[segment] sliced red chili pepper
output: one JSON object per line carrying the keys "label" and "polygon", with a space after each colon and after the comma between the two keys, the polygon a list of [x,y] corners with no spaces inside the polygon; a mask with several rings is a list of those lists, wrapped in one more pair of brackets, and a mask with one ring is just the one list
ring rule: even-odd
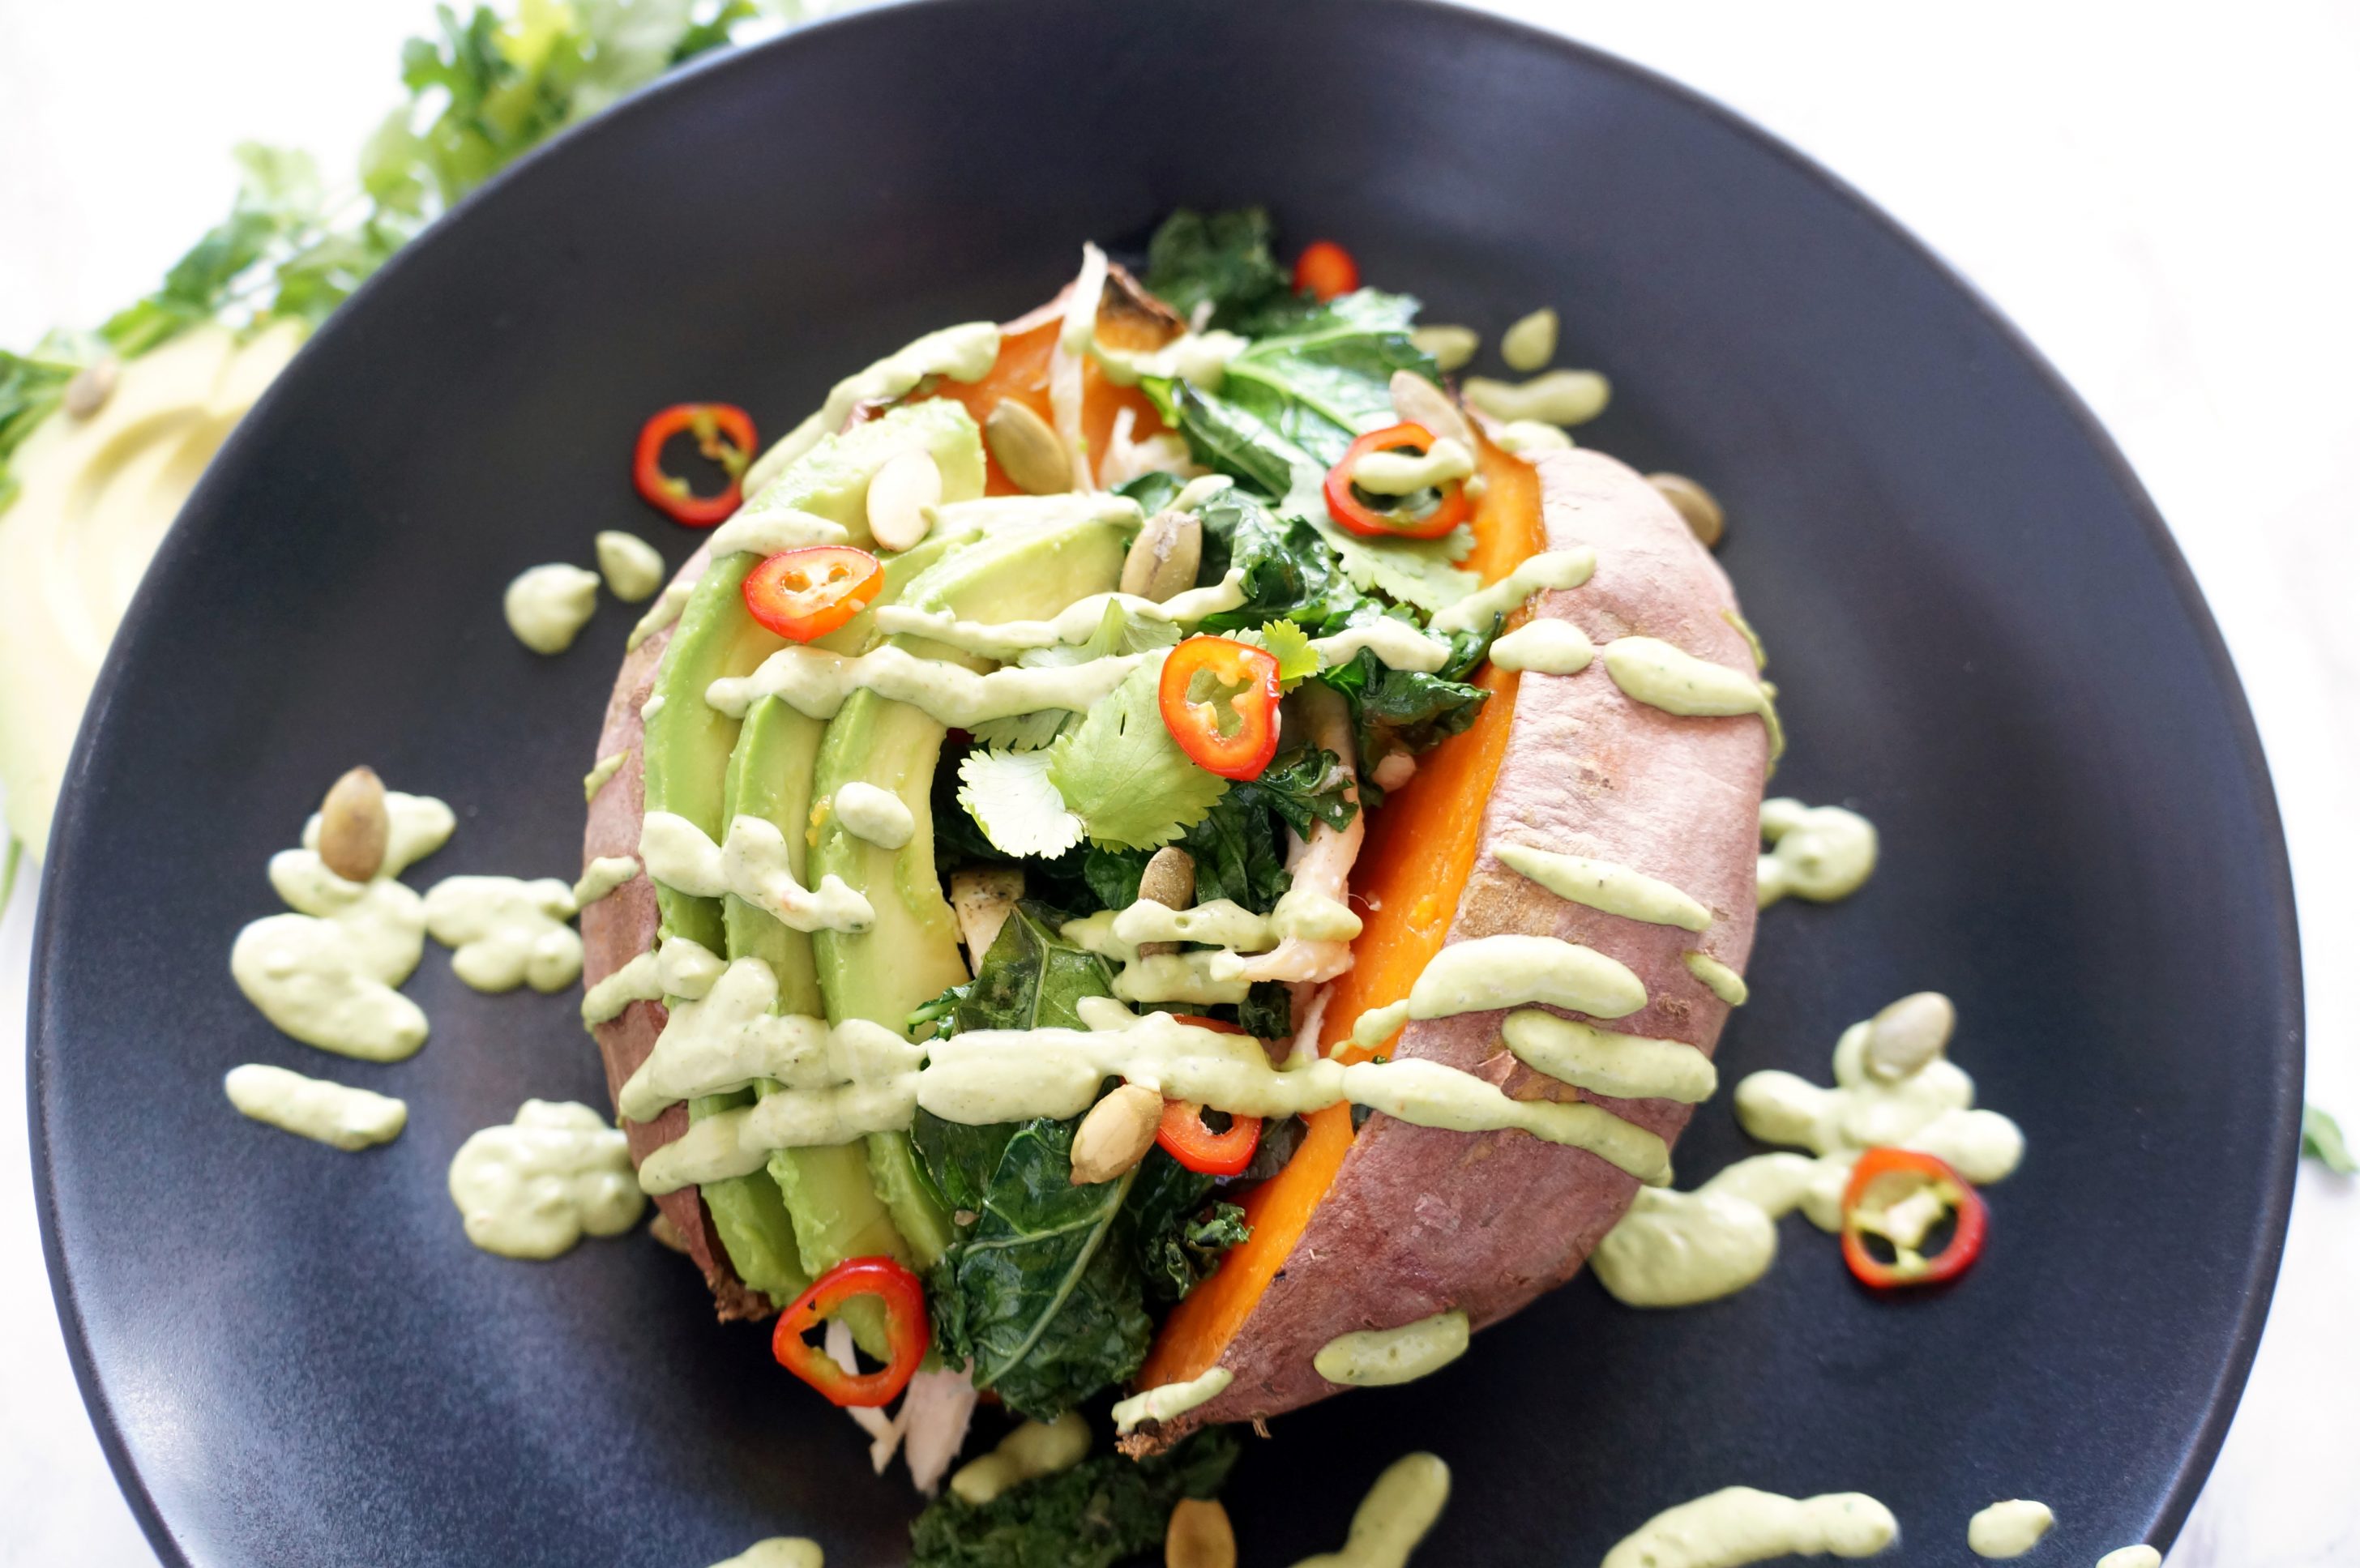
{"label": "sliced red chili pepper", "polygon": [[[901,1393],[919,1367],[931,1341],[923,1285],[911,1270],[888,1256],[850,1258],[827,1271],[780,1316],[773,1335],[773,1353],[780,1364],[840,1407],[881,1407]],[[890,1358],[883,1369],[865,1374],[847,1372],[820,1347],[803,1337],[849,1301],[863,1294],[878,1297],[884,1308]]]}
{"label": "sliced red chili pepper", "polygon": [[1332,518],[1349,532],[1366,538],[1437,539],[1468,519],[1470,509],[1462,482],[1444,485],[1440,501],[1423,516],[1379,509],[1363,501],[1352,483],[1352,474],[1364,456],[1405,447],[1423,454],[1430,450],[1437,438],[1422,425],[1405,422],[1362,436],[1354,441],[1342,460],[1328,472],[1323,486],[1327,507]]}
{"label": "sliced red chili pepper", "polygon": [[1250,1166],[1260,1141],[1263,1123],[1260,1117],[1232,1116],[1228,1130],[1217,1133],[1203,1122],[1203,1105],[1167,1098],[1157,1133],[1157,1144],[1186,1169],[1196,1173],[1218,1176],[1235,1176]]}
{"label": "sliced red chili pepper", "polygon": [[1298,257],[1293,280],[1297,292],[1308,292],[1323,302],[1360,288],[1360,272],[1356,260],[1347,249],[1334,241],[1319,240],[1306,246]]}
{"label": "sliced red chili pepper", "polygon": [[[1217,775],[1239,781],[1257,778],[1273,757],[1279,742],[1281,683],[1278,660],[1267,651],[1228,638],[1202,635],[1180,643],[1164,660],[1159,685],[1159,710],[1166,728],[1191,760]],[[1235,691],[1223,704],[1216,701],[1225,691]],[[1234,716],[1233,724],[1219,710],[1225,705]]]}
{"label": "sliced red chili pepper", "polygon": [[799,548],[768,557],[746,575],[741,587],[742,598],[754,619],[779,636],[802,644],[841,627],[877,596],[884,582],[882,565],[872,554],[850,546],[825,545]]}
{"label": "sliced red chili pepper", "polygon": [[[1856,1278],[1873,1288],[1888,1289],[1939,1282],[1961,1275],[1980,1255],[1988,1228],[1989,1212],[1983,1198],[1950,1164],[1932,1155],[1894,1148],[1878,1148],[1866,1150],[1855,1164],[1842,1200],[1842,1247],[1846,1262]],[[1915,1192],[1928,1192],[1956,1217],[1950,1240],[1930,1259],[1915,1249],[1928,1226],[1911,1226],[1898,1234],[1884,1225],[1883,1217],[1893,1205],[1887,1202],[1872,1210],[1865,1205],[1878,1184],[1909,1184]],[[1895,1258],[1889,1263],[1872,1253],[1865,1239],[1874,1234],[1893,1247]]]}
{"label": "sliced red chili pepper", "polygon": [[[751,419],[741,408],[719,403],[677,404],[659,411],[644,424],[636,447],[633,473],[636,487],[644,499],[683,525],[709,528],[727,518],[741,504],[742,477],[753,456],[757,435]],[[725,491],[711,496],[695,495],[686,481],[663,470],[663,449],[673,435],[691,433],[703,455],[723,466],[731,480]]]}

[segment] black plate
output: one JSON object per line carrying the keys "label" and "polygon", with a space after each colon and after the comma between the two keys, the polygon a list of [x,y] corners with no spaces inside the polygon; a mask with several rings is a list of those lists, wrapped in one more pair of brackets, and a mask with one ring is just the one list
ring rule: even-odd
{"label": "black plate", "polygon": [[[594,528],[634,527],[681,557],[695,541],[639,508],[624,478],[638,422],[674,398],[727,397],[780,432],[840,374],[934,324],[1020,312],[1070,275],[1083,237],[1135,238],[1171,206],[1268,202],[1294,242],[1332,234],[1440,319],[1497,327],[1544,300],[1565,312],[1565,362],[1610,371],[1617,401],[1584,441],[1712,484],[1734,519],[1725,560],[1771,649],[1795,743],[1777,789],[1861,804],[1884,829],[1885,867],[1850,904],[1772,909],[1724,1071],[1783,1065],[1821,1079],[1839,1029],[1915,987],[1960,999],[1959,1058],[2030,1136],[2024,1171],[1994,1192],[1995,1241],[1961,1289],[1907,1302],[1869,1300],[1799,1218],[1768,1281],[1728,1303],[1661,1316],[1622,1311],[1584,1279],[1492,1333],[1446,1375],[1289,1416],[1248,1456],[1233,1500],[1249,1563],[1282,1563],[1337,1541],[1365,1482],[1402,1451],[1428,1445],[1453,1462],[1459,1491],[1420,1563],[1589,1563],[1656,1509],[1721,1485],[1875,1493],[1904,1519],[1906,1562],[1956,1562],[1970,1511],[2011,1495],[2054,1504],[2059,1563],[2178,1528],[2224,1431],[2263,1321],[2290,1197],[2301,1052],[2295,924],[2278,826],[2256,734],[2215,630],[2150,504],[2086,412],[2007,326],[1903,233],[1820,171],[1694,95],[1548,36],[1425,5],[1013,2],[858,14],[693,71],[562,141],[410,248],[303,354],[217,463],[151,574],[92,709],[49,864],[33,1012],[34,1139],[58,1301],[101,1434],[148,1530],[171,1562],[697,1565],[773,1532],[811,1532],[839,1565],[893,1561],[913,1502],[903,1479],[871,1480],[855,1431],[770,1367],[759,1330],[716,1327],[692,1272],[643,1239],[591,1243],[547,1266],[475,1252],[442,1189],[452,1150],[528,1096],[602,1098],[573,998],[471,994],[432,951],[413,985],[435,1037],[410,1063],[349,1067],[278,1036],[232,987],[225,955],[240,923],[279,908],[261,875],[332,777],[358,759],[459,808],[456,840],[419,872],[567,873],[577,862],[585,769],[629,611],[609,604],[569,657],[538,659],[503,630],[499,588],[525,564],[586,558]],[[250,1059],[326,1072],[408,1097],[411,1127],[390,1149],[355,1159],[243,1123],[222,1099],[222,1072]],[[1724,1103],[1707,1109],[1679,1153],[1690,1181],[1746,1150]]]}

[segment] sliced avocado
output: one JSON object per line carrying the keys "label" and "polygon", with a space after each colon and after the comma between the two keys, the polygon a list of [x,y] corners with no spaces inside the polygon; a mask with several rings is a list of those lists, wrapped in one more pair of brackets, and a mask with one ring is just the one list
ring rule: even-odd
{"label": "sliced avocado", "polygon": [[[910,1012],[969,976],[934,867],[929,794],[945,729],[917,708],[859,691],[827,724],[814,778],[817,837],[807,855],[812,879],[833,873],[870,898],[877,922],[865,933],[815,932],[812,941],[830,1023],[858,1017],[906,1032]],[[914,607],[995,620],[1048,618],[1079,597],[1114,587],[1133,528],[1120,522],[1088,519],[994,533],[945,559],[910,583],[903,600]],[[951,1239],[945,1217],[920,1181],[906,1138],[890,1134],[868,1140],[871,1180],[921,1261],[932,1261]],[[911,811],[918,830],[904,848],[890,852],[854,837],[819,807],[852,781],[864,781],[894,793]],[[961,657],[935,644],[905,636],[895,644],[938,657]]]}
{"label": "sliced avocado", "polygon": [[[759,557],[740,552],[714,561],[693,592],[660,667],[651,694],[664,699],[645,728],[646,807],[683,815],[718,840],[743,789],[750,809],[774,818],[798,845],[819,724],[777,704],[784,721],[739,765],[741,723],[713,711],[703,695],[713,679],[748,672],[784,642],[758,625],[743,607],[742,583]],[[979,431],[962,407],[936,401],[899,409],[819,444],[755,500],[756,506],[801,509],[842,524],[857,542],[869,542],[865,509],[869,479],[892,456],[925,449],[941,468],[946,501],[980,495],[985,473]],[[872,1192],[850,1211],[792,1205],[782,1197],[775,1172],[767,1171],[703,1186],[713,1225],[741,1279],[783,1305],[806,1288],[815,1272],[805,1261],[828,1250],[806,1246],[803,1232],[849,1221],[848,1230],[866,1236],[885,1213]],[[657,885],[663,929],[738,957],[744,951],[771,961],[781,981],[782,1008],[816,1013],[819,1003],[807,940],[753,910],[743,909],[733,931],[728,900],[692,897]],[[917,576],[958,541],[931,539],[887,562],[888,592]],[[866,1189],[864,1150],[815,1150]],[[751,1092],[692,1101],[692,1119],[750,1101]],[[865,615],[837,635],[850,652],[869,636]],[[855,1323],[864,1346],[882,1343],[881,1323]],[[792,942],[774,942],[746,916]],[[840,1177],[827,1191],[849,1187]]]}

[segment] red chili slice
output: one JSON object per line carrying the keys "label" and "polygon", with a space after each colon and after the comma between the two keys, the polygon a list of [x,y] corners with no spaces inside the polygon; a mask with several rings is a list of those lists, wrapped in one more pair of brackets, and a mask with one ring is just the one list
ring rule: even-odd
{"label": "red chili slice", "polygon": [[1298,257],[1293,279],[1297,292],[1308,292],[1323,302],[1360,288],[1360,271],[1356,260],[1347,249],[1334,241],[1321,240],[1307,245]]}
{"label": "red chili slice", "polygon": [[1167,1098],[1157,1133],[1157,1144],[1186,1169],[1204,1175],[1234,1176],[1247,1170],[1258,1148],[1263,1122],[1258,1117],[1232,1116],[1228,1130],[1216,1133],[1202,1119],[1205,1107],[1200,1104]]}
{"label": "red chili slice", "polygon": [[1437,438],[1422,425],[1405,422],[1360,437],[1325,478],[1323,488],[1328,512],[1342,528],[1364,538],[1437,539],[1468,519],[1470,511],[1462,483],[1455,481],[1443,487],[1441,500],[1429,511],[1420,516],[1378,509],[1360,499],[1352,484],[1352,474],[1362,458],[1373,453],[1407,447],[1422,454],[1429,451]]}
{"label": "red chili slice", "polygon": [[[1162,670],[1158,692],[1159,711],[1168,731],[1190,759],[1213,773],[1237,781],[1257,778],[1274,756],[1279,741],[1281,685],[1278,660],[1267,651],[1228,638],[1200,635],[1179,644],[1167,658]],[[1225,727],[1223,705],[1234,715],[1234,727]],[[1215,701],[1225,692],[1230,692],[1224,705]]]}
{"label": "red chili slice", "polygon": [[[741,408],[719,403],[678,404],[661,410],[644,424],[636,447],[633,472],[635,485],[641,497],[679,522],[689,527],[711,527],[727,518],[741,504],[742,477],[754,454],[757,435],[751,419]],[[667,473],[662,466],[663,449],[672,437],[685,432],[693,436],[702,454],[724,467],[731,482],[722,493],[710,496],[696,496],[685,480]]]}
{"label": "red chili slice", "polygon": [[[900,1394],[918,1368],[931,1341],[923,1285],[910,1269],[887,1256],[851,1258],[830,1269],[780,1316],[773,1334],[773,1353],[780,1364],[840,1407],[881,1407]],[[866,1374],[848,1373],[821,1348],[803,1337],[848,1301],[860,1295],[875,1295],[884,1305],[890,1360],[882,1369]]]}
{"label": "red chili slice", "polygon": [[[1982,1196],[1950,1165],[1932,1155],[1894,1148],[1878,1148],[1866,1150],[1855,1164],[1842,1200],[1842,1248],[1848,1267],[1863,1283],[1877,1289],[1892,1289],[1940,1282],[1959,1276],[1978,1258],[1987,1234],[1990,1212]],[[1873,1214],[1863,1205],[1878,1182],[1895,1178],[1914,1181],[1918,1188],[1928,1190],[1956,1216],[1952,1236],[1942,1250],[1928,1259],[1879,1227]],[[1874,1234],[1893,1247],[1896,1256],[1889,1263],[1872,1254],[1865,1239]]]}
{"label": "red chili slice", "polygon": [[882,565],[872,554],[850,546],[825,545],[801,548],[768,557],[747,574],[740,591],[748,611],[758,622],[781,637],[803,644],[842,626],[877,596],[884,582]]}

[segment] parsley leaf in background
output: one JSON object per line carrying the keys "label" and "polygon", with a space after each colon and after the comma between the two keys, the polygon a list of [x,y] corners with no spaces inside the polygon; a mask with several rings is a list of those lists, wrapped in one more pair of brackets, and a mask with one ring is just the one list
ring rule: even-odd
{"label": "parsley leaf in background", "polygon": [[2301,1133],[2301,1153],[2318,1160],[2333,1173],[2348,1176],[2360,1172],[2360,1160],[2355,1160],[2338,1122],[2332,1115],[2321,1107],[2306,1103],[2303,1111]]}
{"label": "parsley leaf in background", "polygon": [[946,1492],[912,1522],[911,1568],[1103,1568],[1155,1551],[1164,1541],[1171,1510],[1182,1497],[1206,1499],[1218,1494],[1239,1455],[1239,1440],[1224,1428],[1199,1432],[1167,1454],[1135,1462],[1113,1452],[1093,1455],[1071,1469],[1018,1485],[979,1508]]}

